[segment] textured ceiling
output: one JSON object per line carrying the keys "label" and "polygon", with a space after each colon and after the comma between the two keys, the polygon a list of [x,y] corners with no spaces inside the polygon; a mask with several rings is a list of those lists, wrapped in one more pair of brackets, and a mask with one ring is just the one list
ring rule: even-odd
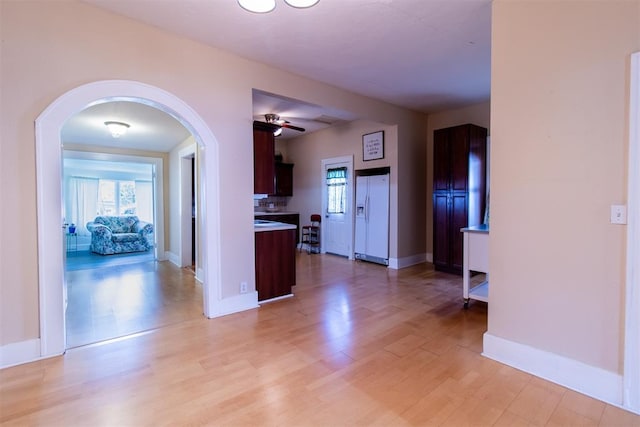
{"label": "textured ceiling", "polygon": [[[427,113],[487,101],[490,94],[490,68],[491,0],[322,0],[311,9],[295,9],[278,0],[276,10],[267,14],[253,14],[242,9],[235,0],[84,0],[84,2],[218,48],[347,90],[407,108]],[[127,137],[127,147],[135,148],[165,151],[187,132],[179,123],[164,113],[147,111],[149,107],[131,102],[93,107],[72,118],[63,130],[63,141],[116,146],[123,141],[108,139],[103,122],[117,116],[133,125]],[[262,120],[264,113],[277,113],[311,132],[332,124],[355,119],[349,112],[333,110],[277,95],[254,91],[254,119]],[[286,130],[282,138],[296,137],[297,132]]]}
{"label": "textured ceiling", "polygon": [[361,94],[419,111],[430,112],[489,100],[490,90],[491,0],[322,0],[314,7],[307,9],[293,8],[278,0],[276,10],[266,14],[256,14],[245,11],[233,0],[167,0],[157,1],[127,0],[85,0],[85,2],[266,64]]}

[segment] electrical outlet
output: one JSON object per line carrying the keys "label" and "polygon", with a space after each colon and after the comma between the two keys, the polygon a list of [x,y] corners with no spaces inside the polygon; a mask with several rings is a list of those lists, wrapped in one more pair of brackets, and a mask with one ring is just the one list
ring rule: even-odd
{"label": "electrical outlet", "polygon": [[240,293],[243,294],[248,292],[247,283],[248,282],[241,282],[240,285]]}
{"label": "electrical outlet", "polygon": [[626,205],[611,205],[610,223],[615,224],[627,224],[626,211]]}

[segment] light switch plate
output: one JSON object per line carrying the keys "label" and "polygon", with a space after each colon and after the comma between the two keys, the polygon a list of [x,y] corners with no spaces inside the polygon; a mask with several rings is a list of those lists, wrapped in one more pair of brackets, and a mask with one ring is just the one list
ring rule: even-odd
{"label": "light switch plate", "polygon": [[611,213],[610,222],[613,224],[626,224],[627,220],[626,205],[611,205]]}

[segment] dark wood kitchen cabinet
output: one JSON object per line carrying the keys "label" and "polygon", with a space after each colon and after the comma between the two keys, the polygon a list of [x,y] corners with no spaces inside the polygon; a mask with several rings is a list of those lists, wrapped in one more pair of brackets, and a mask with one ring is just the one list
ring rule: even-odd
{"label": "dark wood kitchen cabinet", "polygon": [[254,122],[253,132],[254,158],[254,194],[264,194],[278,196],[285,196],[289,197],[293,195],[293,164],[277,162],[275,160],[275,147],[274,126],[266,123],[258,122]]}
{"label": "dark wood kitchen cabinet", "polygon": [[279,163],[279,162],[275,164],[275,196],[285,196],[289,197],[293,196],[293,169],[294,165],[289,163]]}
{"label": "dark wood kitchen cabinet", "polygon": [[256,214],[253,218],[260,220],[266,220],[291,224],[296,226],[295,233],[296,231],[296,242],[299,242],[299,231],[300,227],[299,214],[295,213],[285,213],[275,214],[271,213],[271,214],[264,215]]}
{"label": "dark wood kitchen cabinet", "polygon": [[477,225],[483,222],[486,199],[486,149],[487,129],[470,124],[434,130],[434,167],[433,190],[433,262],[436,270],[462,275],[463,263],[463,235],[461,228]]}
{"label": "dark wood kitchen cabinet", "polygon": [[254,122],[253,133],[254,159],[254,194],[275,194],[275,142],[273,132],[273,128],[266,123]]}
{"label": "dark wood kitchen cabinet", "polygon": [[286,230],[255,232],[255,264],[256,286],[258,294],[258,300],[262,301],[291,294],[292,288],[296,283],[296,243],[295,239],[296,233],[294,229]]}

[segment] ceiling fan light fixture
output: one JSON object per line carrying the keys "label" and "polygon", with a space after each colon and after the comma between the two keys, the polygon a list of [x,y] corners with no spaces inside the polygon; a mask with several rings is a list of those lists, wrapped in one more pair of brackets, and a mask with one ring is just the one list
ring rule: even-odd
{"label": "ceiling fan light fixture", "polygon": [[279,136],[282,134],[282,130],[283,130],[281,126],[280,128],[276,129],[273,134],[275,138],[276,137]]}
{"label": "ceiling fan light fixture", "polygon": [[239,5],[244,9],[251,12],[256,13],[267,13],[272,11],[276,6],[275,0],[237,0]]}
{"label": "ceiling fan light fixture", "polygon": [[129,124],[123,122],[113,121],[106,121],[104,123],[111,133],[113,138],[118,138],[124,135],[127,131],[130,126]]}
{"label": "ceiling fan light fixture", "polygon": [[285,0],[286,3],[291,6],[297,8],[306,8],[311,7],[318,3],[320,1],[318,0]]}
{"label": "ceiling fan light fixture", "polygon": [[271,113],[269,113],[264,115],[267,123],[282,125],[285,121],[281,119],[279,115]]}

